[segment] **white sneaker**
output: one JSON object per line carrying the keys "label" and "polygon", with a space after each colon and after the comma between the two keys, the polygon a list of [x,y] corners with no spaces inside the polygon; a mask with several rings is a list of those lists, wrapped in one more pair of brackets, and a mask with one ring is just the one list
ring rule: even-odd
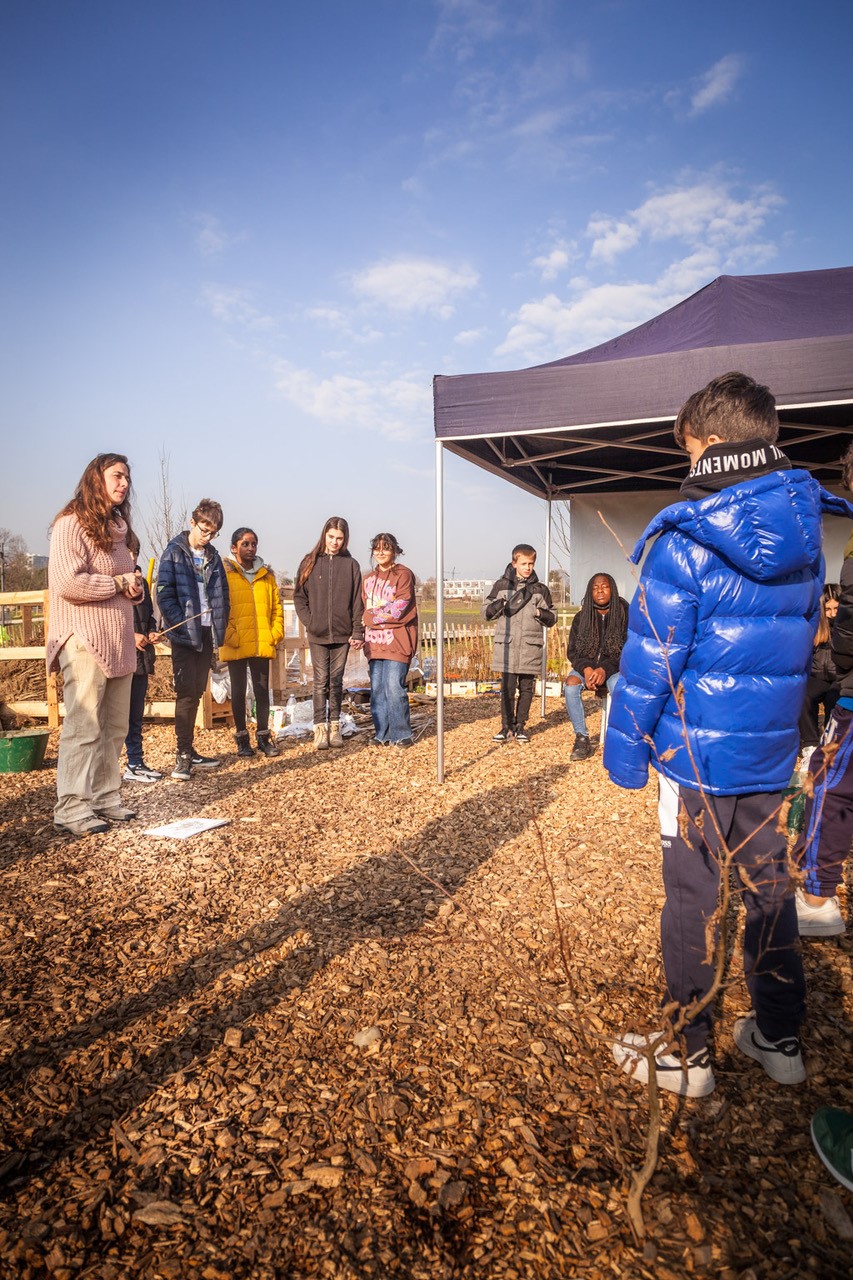
{"label": "white sneaker", "polygon": [[846,932],[846,925],[840,911],[838,898],[834,896],[825,899],[821,906],[815,906],[806,902],[802,888],[798,888],[795,895],[798,926],[800,936],[811,937],[826,937],[842,935]]}
{"label": "white sneaker", "polygon": [[769,1077],[778,1083],[788,1085],[800,1084],[807,1079],[798,1037],[790,1037],[774,1042],[766,1040],[758,1030],[755,1015],[751,1014],[736,1020],[734,1028],[734,1039],[737,1046],[743,1053],[760,1063]]}
{"label": "white sneaker", "polygon": [[[656,1076],[658,1087],[674,1092],[685,1097],[705,1097],[715,1089],[715,1080],[707,1047],[697,1051],[684,1062],[674,1054],[655,1054]],[[628,1032],[622,1034],[612,1047],[612,1052],[615,1062],[633,1079],[647,1085],[649,1078],[649,1062],[647,1054],[650,1043],[657,1041],[663,1043],[662,1034],[642,1035]]]}

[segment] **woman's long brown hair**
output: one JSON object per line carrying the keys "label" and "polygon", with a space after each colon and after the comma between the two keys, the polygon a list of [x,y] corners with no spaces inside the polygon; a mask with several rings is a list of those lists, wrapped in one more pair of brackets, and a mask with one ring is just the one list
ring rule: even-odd
{"label": "woman's long brown hair", "polygon": [[96,456],[87,466],[77,486],[73,497],[57,515],[56,519],[66,515],[76,515],[83,530],[98,548],[106,551],[111,549],[113,544],[112,528],[117,512],[127,525],[126,544],[130,547],[132,536],[130,499],[131,489],[130,482],[123,502],[118,507],[111,503],[107,495],[102,474],[110,467],[119,463],[127,467],[130,480],[130,469],[127,457],[116,453],[104,453]]}
{"label": "woman's long brown hair", "polygon": [[349,529],[348,522],[343,517],[333,516],[326,521],[319,539],[313,548],[303,559],[300,564],[297,576],[297,587],[302,586],[311,574],[320,555],[324,554],[326,533],[331,529],[338,530],[344,534],[344,541],[337,555],[348,555]]}

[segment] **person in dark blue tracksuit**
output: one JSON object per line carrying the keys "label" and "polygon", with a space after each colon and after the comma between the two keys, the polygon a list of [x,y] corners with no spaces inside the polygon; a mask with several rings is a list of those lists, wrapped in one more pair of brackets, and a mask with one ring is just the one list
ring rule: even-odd
{"label": "person in dark blue tracksuit", "polygon": [[[852,534],[845,549],[840,581],[838,609],[831,635],[831,658],[839,684],[837,700],[826,720],[823,736],[808,765],[811,786],[807,787],[803,832],[798,854],[804,884],[797,890],[796,901],[800,936],[822,938],[844,934],[846,926],[837,897],[853,835],[853,538]],[[853,446],[849,446],[841,460],[843,485],[853,492]]]}
{"label": "person in dark blue tracksuit", "polygon": [[677,418],[674,437],[693,463],[681,490],[684,500],[665,509],[648,525],[631,558],[636,564],[652,542],[631,610],[604,753],[604,764],[614,782],[630,789],[646,785],[649,763],[658,771],[665,902],[660,923],[667,1005],[676,1011],[665,1031],[652,1037],[623,1033],[612,1048],[617,1061],[632,1078],[648,1082],[650,1048],[655,1057],[657,1085],[689,1097],[708,1094],[715,1083],[707,1047],[715,969],[713,953],[722,862],[730,861],[738,868],[745,909],[744,966],[754,1012],[735,1023],[735,1043],[777,1082],[794,1084],[806,1079],[798,1034],[805,1010],[805,985],[784,833],[777,831],[777,815],[799,750],[798,719],[811,661],[823,579],[821,512],[853,515],[850,504],[827,493],[807,471],[795,470],[775,444],[779,425],[772,393],[743,374],[730,372],[689,398]]}

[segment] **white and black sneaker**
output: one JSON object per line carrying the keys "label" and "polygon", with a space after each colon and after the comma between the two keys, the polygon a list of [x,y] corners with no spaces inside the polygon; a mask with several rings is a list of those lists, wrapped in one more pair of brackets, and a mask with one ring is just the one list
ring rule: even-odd
{"label": "white and black sneaker", "polygon": [[512,735],[510,731],[502,728],[499,732],[493,735],[493,741],[499,743],[506,743]]}
{"label": "white and black sneaker", "polygon": [[[685,1097],[705,1097],[715,1089],[715,1080],[707,1048],[703,1047],[684,1060],[674,1054],[656,1053],[654,1058],[657,1086]],[[622,1034],[612,1047],[612,1052],[615,1062],[633,1079],[644,1084],[649,1084],[649,1046],[655,1043],[666,1044],[665,1037],[661,1032],[645,1035],[627,1032]]]}
{"label": "white and black sneaker", "polygon": [[210,769],[220,767],[222,762],[219,758],[209,757],[205,756],[193,751],[191,758],[192,767],[197,768],[205,768]]}
{"label": "white and black sneaker", "polygon": [[151,784],[161,780],[164,776],[162,772],[149,767],[143,763],[140,765],[132,765],[128,764],[123,775],[123,781],[145,783]]}
{"label": "white and black sneaker", "polygon": [[755,1015],[751,1014],[736,1020],[734,1028],[734,1039],[737,1046],[743,1053],[760,1063],[769,1077],[778,1083],[788,1085],[800,1084],[805,1081],[807,1075],[801,1052],[799,1037],[788,1037],[775,1042],[766,1040],[758,1029]]}

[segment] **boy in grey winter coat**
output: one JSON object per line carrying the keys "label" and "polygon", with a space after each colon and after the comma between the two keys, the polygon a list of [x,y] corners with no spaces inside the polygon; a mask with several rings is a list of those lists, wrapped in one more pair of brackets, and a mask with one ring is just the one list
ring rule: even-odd
{"label": "boy in grey winter coat", "polygon": [[513,735],[518,742],[528,742],[525,725],[532,700],[536,676],[540,673],[545,629],[557,622],[549,589],[539,581],[535,572],[536,551],[528,544],[518,544],[513,549],[511,562],[491,589],[483,610],[486,619],[495,621],[493,670],[501,675],[501,731],[494,735],[494,741],[505,742]]}

